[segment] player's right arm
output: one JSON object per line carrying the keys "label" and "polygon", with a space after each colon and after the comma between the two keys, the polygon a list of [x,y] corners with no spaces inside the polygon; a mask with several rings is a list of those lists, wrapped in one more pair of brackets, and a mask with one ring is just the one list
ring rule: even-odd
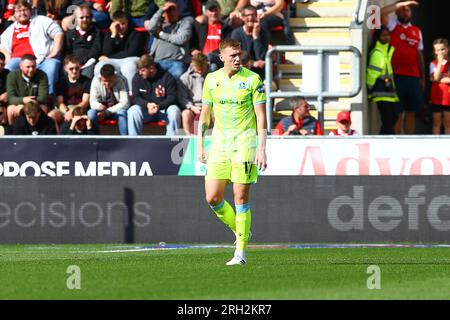
{"label": "player's right arm", "polygon": [[205,79],[203,86],[202,95],[202,107],[199,119],[197,134],[197,152],[198,160],[203,163],[206,163],[206,153],[204,147],[204,139],[207,133],[210,123],[211,110],[213,101],[210,85],[211,74],[208,74]]}
{"label": "player's right arm", "polygon": [[197,146],[197,152],[198,160],[203,163],[206,163],[206,153],[204,147],[204,139],[209,128],[210,122],[210,106],[206,104],[203,104],[202,107],[199,119],[198,127]]}

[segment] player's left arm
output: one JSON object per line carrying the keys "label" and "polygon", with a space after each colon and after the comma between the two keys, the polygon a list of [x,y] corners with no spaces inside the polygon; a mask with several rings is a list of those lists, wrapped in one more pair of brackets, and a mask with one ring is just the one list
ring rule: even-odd
{"label": "player's left arm", "polygon": [[258,104],[254,107],[256,116],[257,124],[258,144],[258,151],[256,157],[256,163],[259,169],[263,171],[267,168],[266,145],[267,126],[266,115],[266,107],[265,103],[263,104]]}

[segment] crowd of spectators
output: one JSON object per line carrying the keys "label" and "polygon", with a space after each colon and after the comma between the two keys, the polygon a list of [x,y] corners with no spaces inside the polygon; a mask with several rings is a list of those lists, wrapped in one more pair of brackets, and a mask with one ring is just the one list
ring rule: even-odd
{"label": "crowd of spectators", "polygon": [[[223,67],[218,48],[220,41],[226,37],[240,41],[243,50],[242,65],[265,77],[265,56],[270,44],[271,28],[283,25],[283,0],[137,0],[133,1],[79,0],[2,0],[0,6],[0,133],[13,133],[16,122],[27,118],[24,112],[25,105],[39,105],[44,115],[53,120],[56,133],[61,134],[70,132],[99,133],[99,123],[117,123],[120,135],[141,135],[146,122],[166,123],[166,135],[181,134],[195,134],[195,122],[201,109],[201,90],[206,73]],[[420,28],[411,23],[412,11],[418,5],[418,1],[400,1],[381,8],[382,27],[375,30],[370,48],[366,77],[369,99],[377,104],[381,119],[380,134],[415,133],[415,117],[424,107],[426,73],[423,55],[423,40]],[[448,63],[449,49],[447,40],[439,37],[433,44],[435,60],[430,63],[428,79],[431,83],[430,100],[434,133],[450,133],[450,79]],[[277,125],[277,134],[323,134],[317,121],[302,107],[309,104],[300,98],[292,101],[292,115]],[[85,118],[89,119],[86,128],[81,131],[77,123],[84,123]],[[73,122],[73,111],[78,108],[77,121]],[[389,19],[391,13],[395,13],[395,19]],[[29,106],[28,113],[36,115]],[[312,128],[302,130],[306,124]]]}
{"label": "crowd of spectators", "polygon": [[[6,133],[61,134],[98,134],[101,123],[117,124],[120,135],[141,135],[146,122],[166,123],[166,135],[183,134],[194,134],[194,123],[201,107],[201,89],[206,73],[222,67],[218,49],[221,40],[229,37],[241,40],[243,48],[249,56],[250,67],[264,77],[264,54],[268,50],[271,24],[276,27],[281,17],[283,1],[225,0],[112,0],[108,1],[102,0],[5,0],[0,2],[0,125]],[[48,123],[48,118],[54,122],[53,130],[42,130],[42,125]],[[30,129],[23,130],[25,122]],[[42,112],[35,111],[37,105]],[[15,130],[20,123],[21,129]]]}

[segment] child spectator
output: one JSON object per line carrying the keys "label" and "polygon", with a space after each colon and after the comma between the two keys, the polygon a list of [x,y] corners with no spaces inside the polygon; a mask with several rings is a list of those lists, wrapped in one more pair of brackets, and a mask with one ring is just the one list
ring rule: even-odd
{"label": "child spectator", "polygon": [[69,122],[65,122],[62,127],[61,132],[64,135],[98,135],[98,128],[94,126],[91,120],[87,115],[87,112],[85,108],[78,106],[74,108],[72,113],[73,117]]}
{"label": "child spectator", "polygon": [[450,90],[449,55],[449,44],[447,39],[443,38],[438,38],[433,43],[434,55],[435,59],[430,64],[430,79],[431,83],[430,94],[430,101],[432,113],[432,134],[440,134],[442,123],[444,126],[444,134],[450,134]]}
{"label": "child spectator", "polygon": [[202,105],[202,93],[204,80],[208,69],[208,59],[204,54],[199,53],[193,56],[191,63],[187,71],[181,76],[178,88],[178,100],[182,109],[182,123],[184,131],[188,135],[193,135],[195,130],[194,121],[199,119]]}
{"label": "child spectator", "polygon": [[395,48],[390,43],[390,33],[386,26],[375,30],[373,45],[369,50],[369,62],[366,72],[366,76],[368,95],[369,99],[377,104],[381,119],[381,124],[380,134],[395,134],[395,126],[398,120],[400,109],[399,111],[398,99],[395,88],[395,83],[391,61]]}
{"label": "child spectator", "polygon": [[356,130],[352,129],[351,128],[351,115],[350,111],[342,111],[338,113],[337,117],[336,124],[338,128],[333,130],[329,133],[329,136],[359,136],[359,134]]}

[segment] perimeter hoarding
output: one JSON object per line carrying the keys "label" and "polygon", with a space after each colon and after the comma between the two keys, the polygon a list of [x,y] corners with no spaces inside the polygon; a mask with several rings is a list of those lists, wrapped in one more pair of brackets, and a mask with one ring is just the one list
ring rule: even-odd
{"label": "perimeter hoarding", "polygon": [[[162,175],[203,176],[206,171],[205,166],[197,161],[196,139],[184,137],[164,138],[74,138],[55,137],[51,138],[0,138],[0,176],[8,177],[23,176],[143,176]],[[450,137],[423,136],[416,137],[370,137],[348,138],[333,137],[283,138],[270,137],[267,142],[268,169],[260,175],[267,176],[380,176],[450,175]],[[208,139],[205,146],[208,150]]]}
{"label": "perimeter hoarding", "polygon": [[[61,243],[208,242],[233,242],[233,236],[215,217],[205,202],[203,179],[205,168],[196,159],[196,139],[181,138],[34,138],[8,137],[0,140],[0,243]],[[252,189],[253,242],[445,242],[450,241],[450,181],[448,177],[450,160],[450,139],[440,137],[339,139],[322,137],[302,139],[268,139],[267,148],[269,166]],[[232,201],[231,188],[225,196]]]}
{"label": "perimeter hoarding", "polygon": [[[233,235],[216,217],[204,200],[203,177],[154,176],[154,177],[33,177],[0,178],[0,243],[158,243],[162,241],[169,243],[234,243]],[[450,239],[450,179],[442,176],[390,177],[276,177],[262,177],[252,189],[252,242],[257,243],[294,242],[321,243],[380,242],[439,242],[448,243]],[[226,198],[232,201],[231,189],[227,188]]]}

